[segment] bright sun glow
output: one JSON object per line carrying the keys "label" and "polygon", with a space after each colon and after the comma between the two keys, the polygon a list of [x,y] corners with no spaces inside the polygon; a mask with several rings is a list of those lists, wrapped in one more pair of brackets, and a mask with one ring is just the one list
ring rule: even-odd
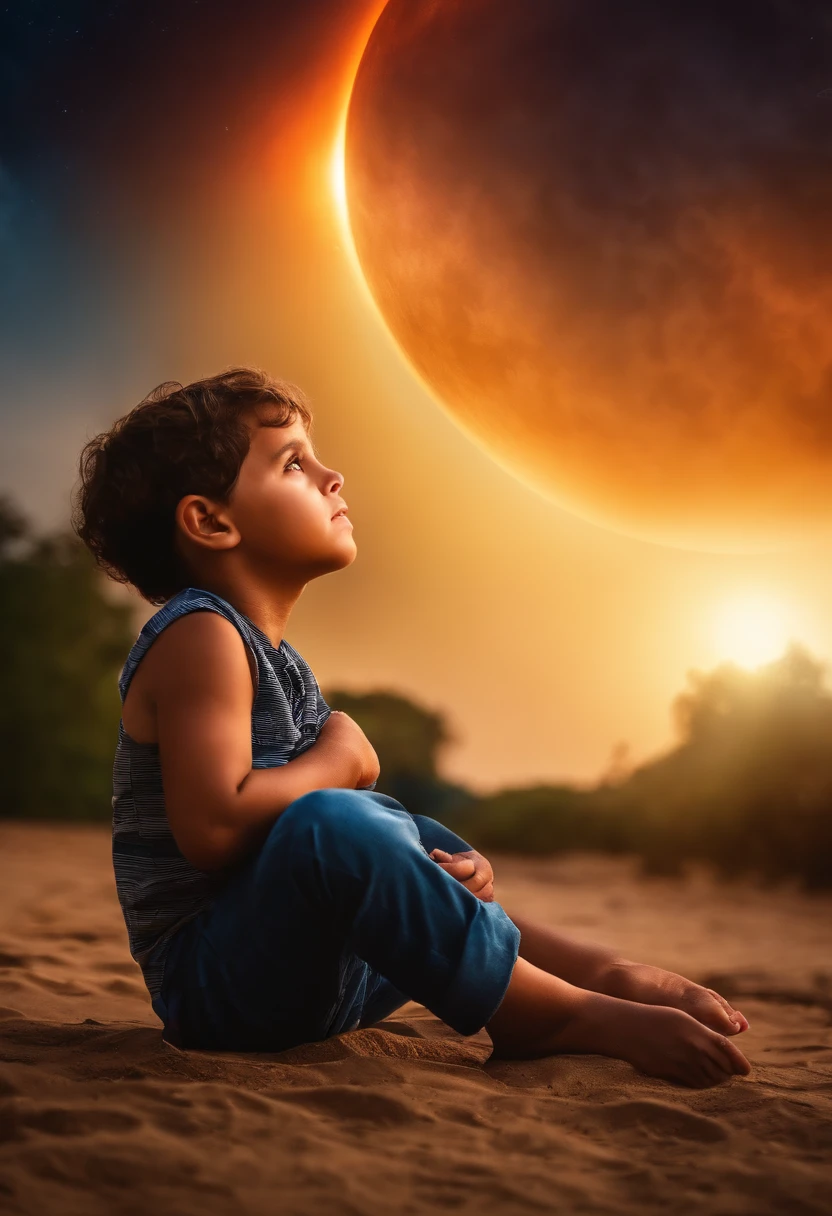
{"label": "bright sun glow", "polygon": [[345,137],[347,112],[345,107],[341,117],[331,159],[330,170],[330,180],[340,224],[347,234],[350,232],[345,177]]}
{"label": "bright sun glow", "polygon": [[360,25],[355,31],[351,49],[345,60],[347,86],[343,96],[334,139],[327,168],[330,190],[343,247],[358,281],[372,309],[378,311],[361,268],[351,229],[346,184],[346,131],[349,106],[356,75],[360,62],[373,29],[388,0],[376,0],[367,10]]}
{"label": "bright sun glow", "polygon": [[750,593],[735,598],[723,604],[716,614],[716,641],[721,657],[751,669],[774,660],[784,652],[793,633],[792,624],[784,607],[773,596],[763,593]]}

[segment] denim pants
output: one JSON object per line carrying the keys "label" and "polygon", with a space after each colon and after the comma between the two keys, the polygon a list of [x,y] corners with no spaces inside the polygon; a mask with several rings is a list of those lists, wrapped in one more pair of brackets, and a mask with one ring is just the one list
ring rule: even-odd
{"label": "denim pants", "polygon": [[256,855],[236,871],[211,905],[177,931],[167,952],[162,990],[152,1003],[165,1026],[164,1038],[179,1047],[237,1051],[277,1051],[373,1024],[413,998],[462,1035],[473,1035],[491,1019],[505,995],[518,954],[521,933],[497,901],[483,902],[427,855],[437,847],[452,853],[472,847],[434,819],[408,812],[395,798],[373,791],[330,788],[307,792],[281,812]]}

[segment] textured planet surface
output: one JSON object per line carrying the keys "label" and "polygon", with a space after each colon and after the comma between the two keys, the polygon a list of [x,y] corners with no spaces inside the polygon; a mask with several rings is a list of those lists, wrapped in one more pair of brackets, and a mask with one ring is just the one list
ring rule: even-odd
{"label": "textured planet surface", "polygon": [[390,0],[373,30],[356,75],[347,121],[346,182],[351,227],[363,273],[388,327],[413,368],[459,425],[505,467],[567,510],[604,527],[661,543],[731,553],[785,547],[832,535],[832,11],[826,0],[635,0],[625,5],[618,0]]}

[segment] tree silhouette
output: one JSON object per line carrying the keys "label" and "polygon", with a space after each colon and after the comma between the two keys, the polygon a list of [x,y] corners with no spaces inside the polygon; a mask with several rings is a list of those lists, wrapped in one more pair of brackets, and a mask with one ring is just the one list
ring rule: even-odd
{"label": "tree silhouette", "polygon": [[[704,861],[722,875],[750,874],[767,883],[793,876],[810,889],[832,886],[832,697],[824,685],[825,666],[794,642],[779,660],[751,672],[725,662],[709,673],[688,672],[688,686],[671,705],[679,741],[666,753],[627,773],[625,765],[609,765],[595,789],[581,790],[562,785],[544,785],[501,791],[463,806],[457,829],[482,851],[492,848],[528,854],[587,849],[631,852],[641,857],[645,873],[679,874],[688,860]],[[620,743],[613,756],[623,761],[625,754]]]}
{"label": "tree silhouette", "polygon": [[106,602],[101,593],[101,576],[87,551],[70,531],[35,538],[25,519],[5,496],[0,502],[0,812],[6,817],[85,818],[107,819],[111,816],[112,768],[120,709],[117,679],[135,633],[129,607]]}
{"label": "tree silhouette", "polygon": [[457,807],[472,797],[465,787],[444,781],[438,774],[438,752],[455,738],[442,715],[390,690],[377,690],[363,694],[332,688],[323,692],[330,707],[347,712],[359,725],[372,743],[379,758],[380,774],[375,789],[399,800],[409,811],[447,819],[448,825]]}

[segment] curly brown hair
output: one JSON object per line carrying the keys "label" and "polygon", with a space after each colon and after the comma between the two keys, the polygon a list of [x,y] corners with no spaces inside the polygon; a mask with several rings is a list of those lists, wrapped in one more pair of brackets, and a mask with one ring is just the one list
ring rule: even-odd
{"label": "curly brown hair", "polygon": [[178,380],[161,383],[111,428],[86,442],[79,460],[81,486],[73,496],[72,529],[92,553],[98,565],[116,582],[132,584],[149,603],[160,606],[189,583],[189,575],[175,547],[175,509],[182,496],[198,493],[227,504],[251,442],[250,417],[259,403],[277,407],[278,413],[262,424],[285,427],[301,416],[308,433],[313,420],[307,397],[297,386],[273,378],[257,367],[239,366],[184,386]]}

